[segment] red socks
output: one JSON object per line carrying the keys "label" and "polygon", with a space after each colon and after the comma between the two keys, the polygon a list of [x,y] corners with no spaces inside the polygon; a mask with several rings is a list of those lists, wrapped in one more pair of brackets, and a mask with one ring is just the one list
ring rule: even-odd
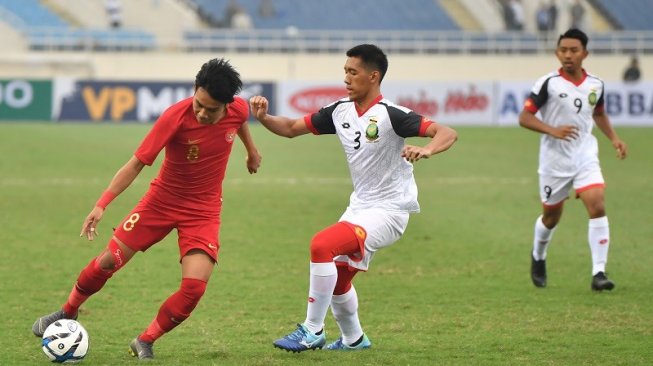
{"label": "red socks", "polygon": [[99,291],[113,274],[113,271],[106,271],[101,268],[96,257],[81,271],[67,301],[62,308],[65,313],[73,318],[77,313],[79,308],[87,299],[89,297]]}
{"label": "red socks", "polygon": [[169,297],[161,306],[156,317],[147,328],[139,337],[142,341],[151,343],[180,324],[189,317],[191,313],[196,306],[206,290],[207,282],[198,279],[184,278],[181,283],[180,289]]}

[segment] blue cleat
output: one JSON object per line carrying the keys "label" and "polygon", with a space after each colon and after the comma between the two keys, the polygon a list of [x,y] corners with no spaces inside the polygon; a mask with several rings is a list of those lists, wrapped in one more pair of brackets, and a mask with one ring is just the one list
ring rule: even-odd
{"label": "blue cleat", "polygon": [[367,336],[363,333],[362,340],[355,346],[351,346],[347,345],[342,342],[342,337],[330,344],[326,346],[326,350],[337,350],[348,351],[368,349],[372,346],[371,342]]}
{"label": "blue cleat", "polygon": [[303,324],[298,324],[296,330],[288,335],[273,342],[274,347],[298,353],[303,351],[310,350],[320,349],[326,344],[326,333],[324,329],[320,335],[313,335]]}

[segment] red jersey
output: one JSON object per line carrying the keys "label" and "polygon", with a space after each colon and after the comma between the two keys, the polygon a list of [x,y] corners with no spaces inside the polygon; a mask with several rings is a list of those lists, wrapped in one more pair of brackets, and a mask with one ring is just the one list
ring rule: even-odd
{"label": "red jersey", "polygon": [[214,217],[220,214],[222,199],[222,185],[229,156],[241,125],[246,122],[249,116],[248,102],[236,96],[233,102],[228,105],[226,115],[216,123],[211,125],[203,125],[198,122],[193,111],[193,98],[190,97],[171,106],[161,115],[134,154],[143,164],[152,165],[161,150],[165,147],[165,158],[158,176],[153,180],[144,199],[173,210],[192,215]]}

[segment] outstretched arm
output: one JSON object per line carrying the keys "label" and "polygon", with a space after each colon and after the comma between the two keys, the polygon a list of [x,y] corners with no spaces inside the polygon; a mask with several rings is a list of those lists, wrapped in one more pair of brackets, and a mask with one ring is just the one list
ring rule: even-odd
{"label": "outstretched arm", "polygon": [[249,130],[247,122],[243,123],[238,131],[238,135],[246,149],[247,153],[246,165],[250,174],[256,173],[261,163],[262,158],[257,149],[255,145],[252,137]]}
{"label": "outstretched arm", "polygon": [[87,215],[81,228],[80,237],[86,235],[88,240],[92,240],[98,235],[96,227],[103,215],[105,208],[112,200],[123,192],[135,179],[140,173],[145,165],[136,157],[132,156],[129,161],[122,166],[114,176],[109,185],[90,213]]}
{"label": "outstretched arm", "polygon": [[262,96],[255,96],[250,99],[250,106],[253,114],[259,122],[261,122],[267,129],[276,134],[281,136],[290,138],[310,133],[311,132],[308,128],[303,118],[293,119],[287,117],[270,115],[267,113],[269,105],[267,99]]}
{"label": "outstretched arm", "polygon": [[595,122],[598,127],[603,133],[611,142],[617,153],[617,157],[620,159],[625,159],[627,155],[627,145],[620,139],[615,131],[612,126],[607,115],[604,111],[595,111],[593,118]]}
{"label": "outstretched arm", "polygon": [[568,141],[572,140],[578,137],[578,131],[576,126],[570,125],[566,125],[555,127],[545,123],[538,118],[533,113],[523,109],[519,116],[519,124],[523,127],[538,132],[550,135],[556,138]]}
{"label": "outstretched arm", "polygon": [[402,149],[402,156],[412,163],[421,159],[429,158],[431,156],[447,150],[457,141],[457,135],[456,131],[446,126],[434,122],[426,129],[426,136],[431,137],[431,141],[423,147],[407,145]]}

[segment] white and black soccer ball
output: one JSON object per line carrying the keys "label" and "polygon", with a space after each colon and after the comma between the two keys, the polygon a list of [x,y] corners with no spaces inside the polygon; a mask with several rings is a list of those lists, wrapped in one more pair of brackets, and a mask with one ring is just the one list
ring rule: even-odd
{"label": "white and black soccer ball", "polygon": [[48,326],[45,331],[42,338],[42,350],[51,361],[55,363],[75,363],[81,361],[87,354],[89,347],[89,339],[88,334],[84,327],[77,321],[69,319],[62,319],[56,321]]}

